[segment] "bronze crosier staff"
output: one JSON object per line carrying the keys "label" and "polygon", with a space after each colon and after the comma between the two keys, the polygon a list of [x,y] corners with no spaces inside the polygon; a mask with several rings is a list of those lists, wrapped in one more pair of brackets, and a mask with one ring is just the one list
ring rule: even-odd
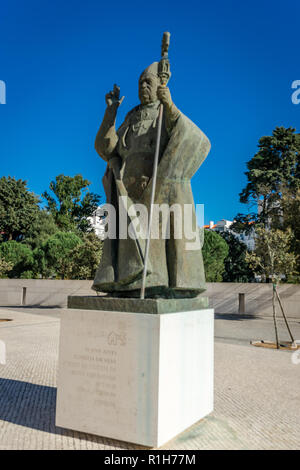
{"label": "bronze crosier staff", "polygon": [[[143,299],[145,298],[145,291],[147,271],[147,264],[148,262],[152,223],[153,211],[153,207],[155,195],[157,175],[158,161],[160,147],[161,133],[163,113],[163,104],[160,104],[159,112],[158,125],[155,153],[153,168],[152,185],[150,205],[150,210],[148,222],[147,235],[146,241],[144,261],[144,265],[140,298]],[[161,52],[161,59],[158,66],[158,73],[161,85],[164,86],[166,85],[170,76],[170,65],[168,57],[168,50],[170,42],[170,32],[164,32],[162,41]]]}

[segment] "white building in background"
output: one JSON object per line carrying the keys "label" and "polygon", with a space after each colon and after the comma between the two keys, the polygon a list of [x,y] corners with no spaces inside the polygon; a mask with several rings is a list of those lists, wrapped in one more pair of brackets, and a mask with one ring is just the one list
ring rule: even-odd
{"label": "white building in background", "polygon": [[[252,229],[249,234],[241,233],[237,233],[231,230],[231,228],[233,221],[222,219],[215,224],[213,221],[210,221],[209,225],[205,225],[203,229],[211,230],[222,233],[223,232],[229,232],[246,245],[248,250],[250,251],[254,250],[255,246],[254,232]],[[102,206],[99,206],[91,217],[87,217],[96,234],[100,239],[104,240],[105,226],[105,216],[104,211]]]}
{"label": "white building in background", "polygon": [[219,220],[215,225],[213,221],[210,221],[209,225],[205,225],[204,228],[206,229],[215,231],[220,232],[229,232],[246,245],[248,250],[250,251],[254,250],[255,246],[255,242],[254,233],[253,229],[249,234],[241,233],[237,233],[231,230],[230,226],[231,227],[233,223],[234,222],[229,220],[223,219]]}
{"label": "white building in background", "polygon": [[105,227],[105,217],[104,212],[102,208],[102,206],[99,206],[91,217],[88,217],[88,219],[95,232],[95,233],[99,238],[103,240],[104,239]]}

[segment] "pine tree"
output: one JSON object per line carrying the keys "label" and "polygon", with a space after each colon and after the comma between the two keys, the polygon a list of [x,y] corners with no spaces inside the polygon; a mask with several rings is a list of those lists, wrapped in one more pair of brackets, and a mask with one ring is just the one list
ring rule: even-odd
{"label": "pine tree", "polygon": [[59,229],[65,231],[73,230],[83,232],[88,232],[92,230],[91,226],[87,218],[93,215],[99,204],[100,200],[100,196],[88,191],[90,183],[79,174],[72,177],[61,174],[57,176],[55,180],[50,183],[51,195],[46,190],[42,195],[48,203],[47,209],[52,215]]}
{"label": "pine tree", "polygon": [[0,178],[0,232],[3,240],[19,240],[25,235],[27,231],[36,219],[39,211],[39,198],[27,189],[27,181],[19,180],[9,176]]}

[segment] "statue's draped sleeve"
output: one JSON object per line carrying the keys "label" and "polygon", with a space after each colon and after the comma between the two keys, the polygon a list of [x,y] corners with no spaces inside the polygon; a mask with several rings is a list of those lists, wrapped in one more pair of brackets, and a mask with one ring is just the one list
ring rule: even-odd
{"label": "statue's draped sleeve", "polygon": [[97,134],[95,141],[95,148],[97,152],[105,161],[109,161],[109,159],[116,155],[116,148],[118,141],[118,136],[115,128],[117,108],[115,107],[107,107],[100,127]]}

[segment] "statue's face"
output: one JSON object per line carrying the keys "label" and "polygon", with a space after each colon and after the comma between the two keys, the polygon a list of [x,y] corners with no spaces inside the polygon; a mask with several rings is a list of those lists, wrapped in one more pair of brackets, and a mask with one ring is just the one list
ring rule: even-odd
{"label": "statue's face", "polygon": [[158,100],[157,95],[158,80],[154,75],[150,74],[142,74],[139,80],[139,98],[141,102],[142,105],[152,103]]}

